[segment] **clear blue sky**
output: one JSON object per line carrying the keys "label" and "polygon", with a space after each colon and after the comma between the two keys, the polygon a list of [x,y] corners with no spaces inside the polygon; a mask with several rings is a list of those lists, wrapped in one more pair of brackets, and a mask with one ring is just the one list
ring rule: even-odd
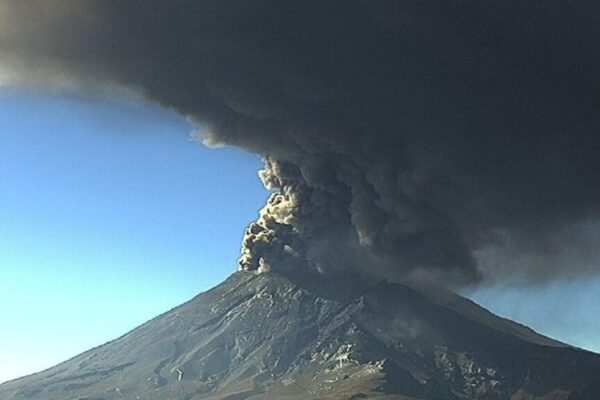
{"label": "clear blue sky", "polygon": [[[0,382],[43,369],[116,337],[218,283],[235,270],[243,228],[254,218],[268,195],[256,177],[261,162],[256,156],[234,149],[210,150],[188,139],[192,128],[181,116],[155,106],[96,99],[21,93],[1,88],[0,100]],[[536,290],[488,289],[471,293],[473,298],[503,315],[531,325],[539,331],[590,349],[600,350],[600,319],[597,310],[600,299],[600,282],[596,280]]]}
{"label": "clear blue sky", "polygon": [[0,381],[44,368],[118,336],[219,282],[235,270],[244,227],[255,218],[267,195],[257,176],[261,163],[257,156],[233,149],[211,150],[189,139],[192,127],[179,115],[148,105],[112,104],[104,100],[17,94],[3,89],[0,97]]}
{"label": "clear blue sky", "polygon": [[508,287],[482,288],[468,294],[473,300],[500,315],[525,324],[541,333],[579,347],[600,353],[600,278],[591,278],[586,280],[557,283],[541,287]]}

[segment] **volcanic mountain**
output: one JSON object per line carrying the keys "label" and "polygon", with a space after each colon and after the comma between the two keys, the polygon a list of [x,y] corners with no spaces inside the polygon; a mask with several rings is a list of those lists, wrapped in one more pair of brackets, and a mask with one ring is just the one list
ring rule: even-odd
{"label": "volcanic mountain", "polygon": [[140,400],[253,399],[434,399],[591,400],[600,398],[600,356],[546,338],[523,326],[498,317],[460,296],[387,282],[362,283],[338,281],[316,285],[314,280],[288,274],[237,272],[221,284],[115,340],[42,372],[0,385],[0,400],[101,400],[124,399]]}

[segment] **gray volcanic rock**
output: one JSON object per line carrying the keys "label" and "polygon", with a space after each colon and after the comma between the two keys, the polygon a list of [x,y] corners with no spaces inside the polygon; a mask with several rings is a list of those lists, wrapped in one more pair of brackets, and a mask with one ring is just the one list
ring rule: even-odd
{"label": "gray volcanic rock", "polygon": [[542,336],[522,326],[497,317],[465,299],[456,296],[426,295],[407,286],[382,282],[362,290],[345,283],[330,287],[309,286],[299,279],[274,273],[262,274],[236,273],[219,286],[154,319],[116,340],[91,350],[48,370],[0,385],[0,400],[110,400],[114,399],[165,400],[226,399],[438,399],[591,400],[600,398],[600,356],[570,347]]}

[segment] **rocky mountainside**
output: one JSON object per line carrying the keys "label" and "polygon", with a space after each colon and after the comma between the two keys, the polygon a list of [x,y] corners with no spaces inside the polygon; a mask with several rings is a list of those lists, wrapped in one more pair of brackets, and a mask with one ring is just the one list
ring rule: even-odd
{"label": "rocky mountainside", "polygon": [[306,285],[300,280],[277,274],[236,273],[219,286],[152,320],[118,339],[82,354],[53,368],[0,386],[0,400],[101,400],[124,399],[142,400],[249,399],[436,399],[590,400],[600,399],[600,356],[552,341],[522,326],[497,317],[465,299],[455,296],[428,295],[409,287],[383,281],[359,290],[351,285],[340,284],[336,287]]}

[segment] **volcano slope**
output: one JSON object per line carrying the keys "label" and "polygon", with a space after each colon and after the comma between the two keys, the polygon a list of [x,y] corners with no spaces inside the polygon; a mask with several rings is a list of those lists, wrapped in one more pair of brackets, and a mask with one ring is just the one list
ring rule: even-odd
{"label": "volcano slope", "polygon": [[334,287],[320,288],[277,273],[257,274],[238,272],[215,288],[158,317],[117,339],[40,373],[0,385],[0,400],[84,400],[135,399],[145,400],[244,399],[515,399],[578,399],[587,400],[600,399],[600,356],[553,341],[522,326],[497,317],[464,298],[426,295],[410,287],[383,281],[360,290],[350,284],[340,283]]}

